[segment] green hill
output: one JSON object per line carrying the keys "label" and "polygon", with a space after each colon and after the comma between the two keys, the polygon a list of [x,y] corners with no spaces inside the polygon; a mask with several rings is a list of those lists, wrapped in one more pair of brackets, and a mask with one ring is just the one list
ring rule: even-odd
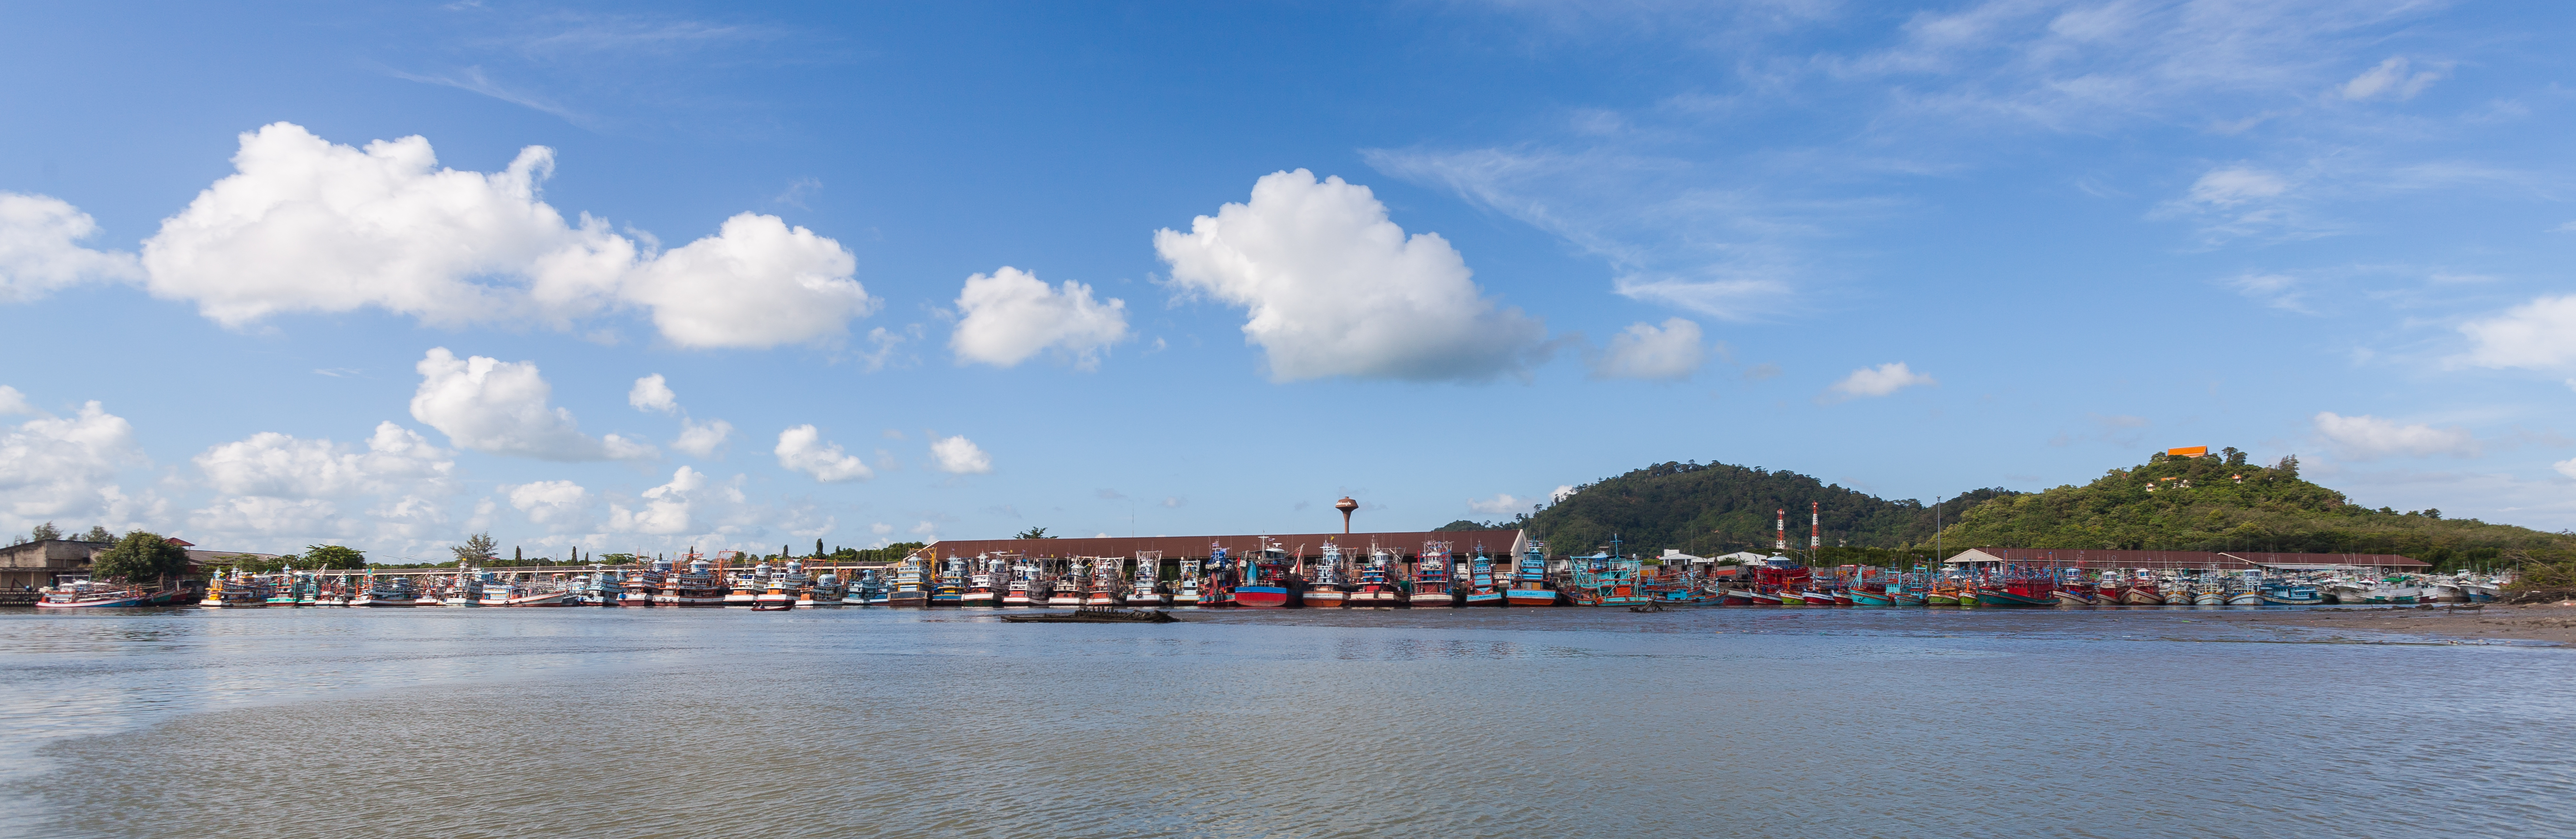
{"label": "green hill", "polygon": [[[2400,554],[2446,567],[2559,561],[2576,553],[2576,535],[2445,517],[2436,509],[2405,512],[2360,507],[2341,493],[2301,479],[2294,456],[2267,467],[2252,465],[2232,447],[2202,458],[2169,458],[2158,452],[2144,465],[2114,470],[2085,486],[2062,486],[2035,494],[1984,488],[1940,503],[1942,546],[1952,549],[1980,546],[2030,548],[2188,550]],[[1934,538],[1933,508],[1913,500],[1887,500],[1795,473],[1729,465],[1667,462],[1584,485],[1552,504],[1502,523],[1453,522],[1442,530],[1521,526],[1560,553],[1587,553],[1618,535],[1622,551],[1652,556],[1669,547],[1704,556],[1743,550],[1768,551],[1774,540],[1774,510],[1788,509],[1792,546],[1805,545],[1808,503],[1820,503],[1826,550],[1819,560],[1879,562],[1923,554]]]}
{"label": "green hill", "polygon": [[[1899,548],[1918,541],[1929,544],[1934,530],[1934,508],[1912,499],[1892,501],[1796,473],[1729,465],[1667,462],[1574,488],[1572,493],[1535,512],[1497,523],[1454,522],[1441,528],[1522,527],[1548,542],[1556,552],[1586,553],[1618,536],[1622,552],[1655,555],[1666,547],[1704,556],[1747,550],[1768,551],[1775,542],[1775,511],[1788,509],[1792,545],[1802,547],[1807,543],[1809,503],[1819,503],[1825,546]],[[1940,514],[1945,520],[1990,499],[2014,495],[2006,489],[1982,489],[1940,503]]]}
{"label": "green hill", "polygon": [[2342,493],[2301,479],[2295,456],[2268,467],[2248,464],[2243,453],[2231,448],[2203,457],[2169,458],[2160,453],[2141,466],[2113,470],[2083,487],[2067,486],[1991,501],[1968,511],[1943,533],[1944,545],[2049,548],[2084,548],[2398,554],[2444,566],[2495,563],[2512,552],[2559,551],[2576,545],[2576,537],[2475,520],[2445,518],[2437,508],[2406,512],[2355,505]]}

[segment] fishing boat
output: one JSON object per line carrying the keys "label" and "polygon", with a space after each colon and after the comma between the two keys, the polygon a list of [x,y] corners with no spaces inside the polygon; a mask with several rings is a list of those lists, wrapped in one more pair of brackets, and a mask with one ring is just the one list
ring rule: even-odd
{"label": "fishing boat", "polygon": [[1351,607],[1389,608],[1407,605],[1407,598],[1400,581],[1395,578],[1395,559],[1393,553],[1373,545],[1369,559],[1358,569],[1357,582],[1346,598],[1344,605]]}
{"label": "fishing boat", "polygon": [[1253,608],[1283,608],[1301,605],[1297,585],[1299,581],[1292,569],[1296,560],[1274,540],[1263,536],[1260,548],[1245,558],[1246,567],[1243,580],[1232,587],[1232,601],[1235,606]]}
{"label": "fishing boat", "polygon": [[1464,572],[1467,586],[1462,605],[1471,606],[1503,606],[1506,602],[1507,574],[1497,570],[1482,544],[1476,546]]}
{"label": "fishing boat", "polygon": [[1894,575],[1885,591],[1893,605],[1901,607],[1914,607],[1927,605],[1926,596],[1928,590],[1924,574],[1900,573]]}
{"label": "fishing boat", "polygon": [[1585,557],[1574,557],[1574,583],[1565,591],[1576,604],[1622,607],[1642,605],[1652,602],[1644,589],[1643,562],[1634,556],[1619,556],[1616,551],[1619,541],[1614,535],[1612,550]]}
{"label": "fishing boat", "polygon": [[425,598],[411,577],[398,575],[384,578],[370,583],[362,605],[369,607],[410,607],[419,605]]}
{"label": "fishing boat", "polygon": [[1005,559],[985,554],[970,562],[964,590],[959,598],[959,605],[970,607],[994,607],[999,605],[1010,581],[1008,564]]}
{"label": "fishing boat", "polygon": [[645,564],[643,569],[624,573],[620,576],[616,605],[623,607],[648,607],[653,605],[652,593],[660,588],[662,579],[669,573],[669,562],[658,558]]}
{"label": "fishing boat", "polygon": [[1085,607],[1125,606],[1125,594],[1119,578],[1120,561],[1106,557],[1094,557],[1091,562],[1091,574],[1085,585],[1082,602]]}
{"label": "fishing boat", "polygon": [[1085,599],[1084,592],[1089,575],[1089,558],[1076,557],[1066,561],[1064,573],[1053,581],[1050,593],[1045,603],[1048,607],[1080,607]]}
{"label": "fishing boat", "polygon": [[756,611],[787,610],[795,607],[798,597],[798,593],[786,574],[778,574],[767,577],[761,592],[757,594],[751,608]]}
{"label": "fishing boat", "polygon": [[2317,605],[2323,603],[2323,597],[2314,585],[2284,580],[2268,583],[2259,592],[2261,603],[2275,605]]}
{"label": "fishing boat", "polygon": [[1038,564],[1023,556],[1004,554],[1009,559],[1011,576],[1000,602],[1002,607],[1027,607],[1043,603],[1044,595],[1039,592],[1040,568]]}
{"label": "fishing boat", "polygon": [[885,605],[888,596],[887,585],[880,575],[878,569],[861,569],[858,578],[850,584],[845,592],[843,601],[844,605]]}
{"label": "fishing boat", "polygon": [[1434,541],[1424,543],[1419,554],[1411,590],[1406,599],[1407,605],[1415,607],[1452,607],[1460,604],[1460,596],[1453,581],[1457,578],[1458,564],[1454,561],[1450,543]]}
{"label": "fishing boat", "polygon": [[1237,591],[1242,584],[1244,570],[1225,547],[1212,542],[1210,557],[1202,563],[1187,563],[1186,567],[1202,567],[1202,575],[1189,585],[1196,585],[1196,597],[1191,603],[1200,608],[1220,608],[1240,605],[1237,598]]}
{"label": "fishing boat", "polygon": [[1892,596],[1888,594],[1884,588],[1878,591],[1873,591],[1863,588],[1846,590],[1854,605],[1861,606],[1891,606],[1896,604]]}
{"label": "fishing boat", "polygon": [[968,569],[964,559],[951,555],[938,569],[926,604],[933,607],[951,607],[962,605]]}
{"label": "fishing boat", "polygon": [[580,577],[572,588],[571,604],[581,606],[616,606],[621,592],[617,571],[605,568],[597,563],[592,563],[589,573]]}
{"label": "fishing boat", "polygon": [[680,570],[665,577],[662,586],[653,596],[653,603],[657,606],[700,608],[722,608],[727,590],[725,583],[717,578],[709,561],[694,553],[684,555],[685,563]]}
{"label": "fishing boat", "polygon": [[1508,606],[1531,607],[1556,605],[1559,596],[1548,573],[1545,542],[1533,539],[1528,540],[1525,551],[1515,564],[1505,590],[1505,599]]}
{"label": "fishing boat", "polygon": [[802,590],[797,604],[798,608],[836,608],[846,604],[846,584],[836,572],[826,570]]}
{"label": "fishing boat", "polygon": [[2095,598],[2096,585],[2082,581],[2080,569],[2070,567],[2061,569],[2057,573],[2057,585],[2053,593],[2061,605],[2093,605],[2097,602]]}
{"label": "fishing boat", "polygon": [[723,601],[725,607],[747,608],[753,605],[767,586],[768,580],[774,570],[770,564],[764,561],[747,570],[727,572],[726,589]]}
{"label": "fishing boat", "polygon": [[2129,605],[2162,605],[2165,601],[2162,593],[2156,582],[2142,571],[2139,575],[2126,580],[2121,588],[2120,602]]}
{"label": "fishing boat", "polygon": [[914,608],[927,607],[929,603],[931,580],[926,566],[928,559],[924,554],[926,548],[908,555],[897,563],[884,605],[895,608]]}
{"label": "fishing boat", "polygon": [[1347,605],[1350,586],[1346,575],[1345,560],[1337,544],[1328,541],[1323,547],[1320,560],[1304,574],[1307,584],[1300,598],[1303,606],[1317,608],[1339,608]]}
{"label": "fishing boat", "polygon": [[1182,559],[1177,565],[1179,576],[1173,588],[1172,603],[1176,606],[1196,606],[1209,595],[1208,583],[1213,567],[1226,559],[1226,551],[1221,545],[1212,545],[1211,556],[1208,560]]}
{"label": "fishing boat", "polygon": [[1976,605],[1982,607],[2055,605],[2057,601],[2055,594],[2057,569],[2038,569],[2008,565],[2002,569],[1975,583],[1971,588]]}
{"label": "fishing boat", "polygon": [[1160,576],[1162,551],[1137,551],[1136,564],[1126,597],[1126,603],[1131,606],[1146,607],[1168,606],[1172,601],[1171,595],[1164,589]]}
{"label": "fishing boat", "polygon": [[69,608],[123,608],[168,605],[175,592],[156,591],[101,581],[82,579],[59,584],[45,591],[36,604],[40,608],[64,609]]}

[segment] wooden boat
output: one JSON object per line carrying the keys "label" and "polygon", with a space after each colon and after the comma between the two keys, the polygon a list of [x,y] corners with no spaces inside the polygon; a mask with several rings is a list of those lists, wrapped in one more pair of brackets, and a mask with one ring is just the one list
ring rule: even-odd
{"label": "wooden boat", "polygon": [[420,597],[410,578],[403,576],[392,576],[380,582],[370,581],[366,591],[361,597],[353,599],[353,606],[376,608],[412,607],[418,604]]}
{"label": "wooden boat", "polygon": [[959,598],[959,605],[967,607],[996,607],[1001,605],[1003,595],[1010,583],[1008,561],[985,553],[970,562],[964,589]]}
{"label": "wooden boat", "polygon": [[176,595],[175,591],[157,591],[91,580],[78,580],[56,586],[44,592],[36,604],[39,608],[60,609],[83,608],[126,608],[168,605]]}
{"label": "wooden boat", "polygon": [[2296,583],[2283,582],[2266,585],[2259,595],[2262,603],[2274,605],[2318,605],[2324,601],[2316,586]]}
{"label": "wooden boat", "polygon": [[1144,609],[1110,610],[1090,609],[1086,608],[1067,613],[1014,614],[1002,616],[1002,621],[1016,623],[1178,623],[1180,619],[1165,611]]}
{"label": "wooden boat", "polygon": [[794,608],[798,598],[797,593],[784,575],[773,575],[768,580],[762,592],[756,595],[754,602],[750,608],[757,611],[782,610]]}
{"label": "wooden boat", "polygon": [[1133,606],[1166,606],[1171,604],[1171,596],[1165,589],[1160,578],[1162,551],[1137,551],[1136,564],[1125,599],[1127,604]]}
{"label": "wooden boat", "polygon": [[1323,546],[1321,558],[1302,575],[1308,582],[1300,597],[1303,606],[1313,608],[1339,608],[1347,605],[1350,586],[1345,560],[1337,544],[1328,542]]}
{"label": "wooden boat", "polygon": [[1507,606],[1524,607],[1553,606],[1557,604],[1559,597],[1547,568],[1546,543],[1531,538],[1527,543],[1526,549],[1513,568],[1505,590],[1505,598]]}
{"label": "wooden boat", "polygon": [[927,602],[930,607],[951,607],[962,605],[968,574],[966,560],[952,555],[940,567],[933,582]]}
{"label": "wooden boat", "polygon": [[1179,576],[1173,588],[1172,601],[1175,606],[1198,606],[1204,600],[1218,599],[1211,583],[1217,566],[1228,561],[1226,549],[1212,542],[1210,558],[1203,560],[1183,559],[1177,564]]}
{"label": "wooden boat", "polygon": [[648,607],[653,605],[653,593],[660,588],[664,577],[669,573],[669,564],[666,560],[656,559],[646,565],[646,569],[624,573],[619,581],[620,590],[615,604],[622,607]]}
{"label": "wooden boat", "polygon": [[1125,605],[1125,593],[1119,577],[1119,560],[1106,557],[1094,557],[1091,562],[1091,572],[1084,588],[1082,605],[1090,607],[1115,607]]}
{"label": "wooden boat", "polygon": [[1250,608],[1285,608],[1301,605],[1299,580],[1293,571],[1295,559],[1274,540],[1263,536],[1261,548],[1245,559],[1244,579],[1231,588],[1233,605]]}
{"label": "wooden boat", "polygon": [[1849,590],[1848,594],[1852,601],[1852,605],[1867,606],[1888,606],[1895,605],[1894,599],[1884,591],[1874,592],[1863,590]]}
{"label": "wooden boat", "polygon": [[684,555],[686,562],[681,571],[667,575],[661,587],[652,597],[655,606],[698,608],[722,608],[727,591],[725,583],[717,578],[708,560],[692,553]]}
{"label": "wooden boat", "polygon": [[827,571],[817,576],[801,591],[797,606],[801,608],[836,608],[846,604],[846,593],[847,585],[836,572]]}
{"label": "wooden boat", "polygon": [[2056,605],[2054,572],[2040,572],[2008,566],[2001,574],[1972,586],[1976,605],[1983,607]]}
{"label": "wooden boat", "polygon": [[1043,593],[1039,595],[1041,570],[1037,563],[1023,556],[1004,555],[1010,562],[1011,577],[1000,601],[1002,607],[1026,607],[1041,604],[1044,599]]}
{"label": "wooden boat", "polygon": [[753,605],[765,589],[774,569],[768,562],[760,562],[750,570],[727,573],[726,588],[722,605],[726,607],[747,608]]}
{"label": "wooden boat", "polygon": [[[1418,556],[1412,585],[1405,601],[1408,606],[1445,608],[1461,605],[1461,587],[1457,584],[1463,564],[1455,560],[1449,542],[1430,541],[1424,543]],[[1499,592],[1495,592],[1495,601],[1500,602]]]}
{"label": "wooden boat", "polygon": [[1049,596],[1043,603],[1050,607],[1080,607],[1084,600],[1084,588],[1089,575],[1089,558],[1076,557],[1066,562],[1065,572],[1053,581]]}
{"label": "wooden boat", "polygon": [[1373,546],[1368,560],[1358,568],[1356,583],[1343,604],[1350,607],[1390,608],[1408,605],[1409,600],[1400,580],[1396,579],[1395,556],[1387,550]]}
{"label": "wooden boat", "polygon": [[930,595],[926,553],[928,549],[924,548],[908,555],[897,564],[884,605],[895,608],[919,608],[928,606]]}
{"label": "wooden boat", "polygon": [[1466,577],[1467,588],[1463,598],[1463,606],[1501,606],[1506,604],[1507,575],[1500,569],[1495,568],[1493,562],[1482,545],[1478,545],[1467,564]]}

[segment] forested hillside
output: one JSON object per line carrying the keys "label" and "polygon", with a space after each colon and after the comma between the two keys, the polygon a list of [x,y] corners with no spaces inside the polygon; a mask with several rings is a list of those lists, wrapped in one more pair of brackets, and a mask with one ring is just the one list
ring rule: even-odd
{"label": "forested hillside", "polygon": [[[1793,545],[1803,547],[1807,540],[1809,503],[1819,503],[1826,546],[1896,547],[1917,541],[1929,542],[1934,530],[1934,508],[1912,499],[1891,501],[1796,473],[1729,465],[1667,462],[1576,487],[1571,494],[1539,510],[1498,523],[1455,522],[1442,528],[1520,527],[1549,542],[1554,551],[1583,553],[1608,544],[1615,533],[1622,541],[1621,551],[1653,555],[1668,547],[1703,556],[1746,550],[1768,551],[1774,542],[1776,510],[1788,509]],[[2008,490],[1983,488],[1940,503],[1944,520],[1991,498],[2012,495]]]}
{"label": "forested hillside", "polygon": [[[2301,479],[2295,456],[2266,467],[2251,464],[2233,448],[2198,458],[2169,458],[2158,452],[2144,465],[2115,469],[2084,487],[2063,486],[2035,494],[1983,488],[1940,503],[1943,547],[2083,548],[2401,554],[2445,567],[2563,561],[2576,551],[2576,535],[2443,516],[2438,509],[2401,512],[2353,505],[2342,493]],[[1500,522],[1457,521],[1441,529],[1520,527],[1549,542],[1554,553],[1587,553],[1618,535],[1622,552],[1654,555],[1669,547],[1704,556],[1743,550],[1768,551],[1773,543],[1775,510],[1788,509],[1792,547],[1806,545],[1808,503],[1820,503],[1827,560],[1872,561],[1914,556],[1934,541],[1934,509],[1912,499],[1888,500],[1789,471],[1694,463],[1662,463],[1585,485],[1544,508]]]}
{"label": "forested hillside", "polygon": [[2294,456],[2267,467],[2248,464],[2244,454],[2231,448],[2203,457],[2169,458],[2159,452],[2141,466],[2115,469],[2083,487],[2065,486],[1987,503],[1969,511],[1943,533],[1944,545],[2050,548],[2090,548],[2400,554],[2439,565],[2488,564],[2510,559],[2508,552],[2559,551],[2576,542],[2576,537],[2475,520],[2447,518],[2437,509],[2402,512],[2387,508],[2371,509],[2351,503],[2343,493],[2303,480]]}

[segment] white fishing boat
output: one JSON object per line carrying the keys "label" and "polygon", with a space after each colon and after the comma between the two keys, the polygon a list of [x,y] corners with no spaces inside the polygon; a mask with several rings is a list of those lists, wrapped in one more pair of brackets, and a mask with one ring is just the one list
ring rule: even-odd
{"label": "white fishing boat", "polygon": [[1050,607],[1078,607],[1083,605],[1085,582],[1087,578],[1090,559],[1081,557],[1076,557],[1066,561],[1065,572],[1056,578],[1045,604]]}
{"label": "white fishing boat", "polygon": [[1171,595],[1163,589],[1159,576],[1163,551],[1138,551],[1136,555],[1136,566],[1126,598],[1126,604],[1132,607],[1155,607],[1172,605]]}

